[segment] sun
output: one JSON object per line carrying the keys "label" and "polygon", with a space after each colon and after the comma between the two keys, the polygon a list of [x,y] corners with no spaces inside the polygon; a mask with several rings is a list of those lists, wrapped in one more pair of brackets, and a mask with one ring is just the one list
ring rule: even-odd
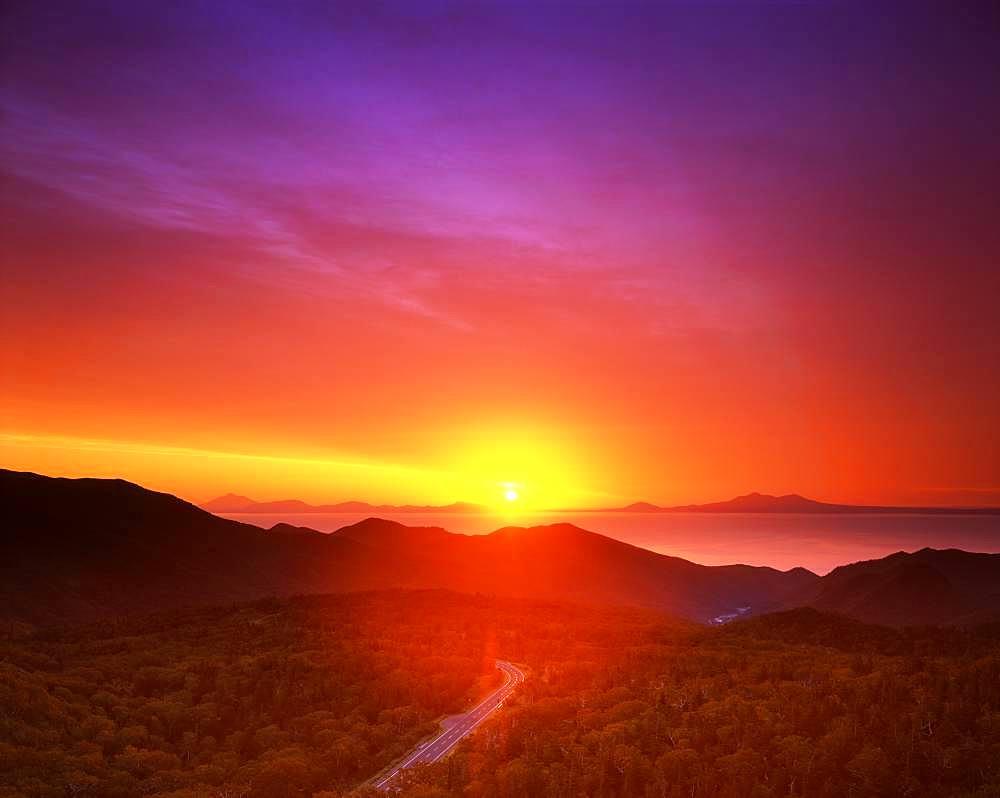
{"label": "sun", "polygon": [[512,488],[507,488],[504,493],[504,498],[509,502],[514,502],[518,500],[519,496],[518,492]]}

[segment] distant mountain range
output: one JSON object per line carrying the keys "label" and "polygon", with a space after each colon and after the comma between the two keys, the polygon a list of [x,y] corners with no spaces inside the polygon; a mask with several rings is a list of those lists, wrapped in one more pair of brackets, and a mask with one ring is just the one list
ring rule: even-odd
{"label": "distant mountain range", "polygon": [[[638,502],[622,507],[600,509],[595,512],[636,513],[792,513],[815,514],[966,514],[988,515],[1000,514],[1000,507],[920,507],[853,505],[821,502],[795,494],[776,496],[754,492],[725,501],[697,505],[659,506],[645,502]],[[357,501],[348,501],[334,504],[312,505],[297,499],[262,502],[255,501],[245,496],[230,493],[204,503],[199,507],[213,513],[234,514],[241,513],[280,514],[331,513],[356,514],[412,514],[485,513],[488,509],[475,503],[459,502],[441,506],[405,505],[378,505]],[[565,512],[594,512],[595,510],[569,509]]]}
{"label": "distant mountain range", "polygon": [[663,507],[644,502],[639,502],[618,508],[605,508],[601,512],[652,513],[766,513],[865,514],[1000,514],[1000,507],[965,508],[850,505],[821,502],[793,494],[774,496],[755,492],[725,501],[704,504]]}
{"label": "distant mountain range", "polygon": [[373,517],[327,534],[306,527],[278,524],[268,529],[221,518],[170,495],[153,492],[122,480],[64,479],[0,470],[0,499],[5,513],[0,547],[0,616],[42,623],[86,620],[200,604],[219,604],[267,596],[393,588],[446,588],[463,592],[645,606],[703,622],[748,606],[752,614],[803,605],[883,624],[967,623],[1000,615],[1000,555],[931,549],[843,566],[822,578],[800,567],[787,572],[743,565],[709,567],[646,550],[564,523],[527,528],[510,526],[482,536],[455,535],[437,527],[413,527]]}
{"label": "distant mountain range", "polygon": [[232,513],[289,514],[312,513],[372,513],[405,514],[432,513],[438,514],[451,513],[474,513],[483,512],[485,508],[476,504],[460,502],[439,506],[395,505],[375,505],[358,501],[348,501],[334,504],[312,505],[300,500],[293,499],[264,502],[257,502],[245,496],[230,493],[202,504],[201,508],[213,513]]}

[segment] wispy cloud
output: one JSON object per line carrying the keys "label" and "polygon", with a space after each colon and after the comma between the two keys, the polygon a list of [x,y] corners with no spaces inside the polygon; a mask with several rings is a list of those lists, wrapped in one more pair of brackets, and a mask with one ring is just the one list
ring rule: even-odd
{"label": "wispy cloud", "polygon": [[380,472],[404,476],[408,474],[433,475],[446,475],[446,472],[397,464],[350,459],[294,456],[252,452],[228,451],[108,439],[6,432],[0,432],[0,446],[25,448],[30,450],[49,449],[83,452],[93,452],[140,455],[146,456],[248,461],[255,462]]}
{"label": "wispy cloud", "polygon": [[[659,311],[682,302],[727,304],[724,289],[693,297],[693,281],[721,268],[692,245],[706,231],[696,191],[715,159],[692,146],[716,127],[693,124],[683,106],[668,114],[636,98],[637,76],[618,60],[580,59],[568,73],[563,14],[549,10],[537,31],[523,31],[518,16],[475,11],[462,21],[448,11],[380,14],[361,24],[336,14],[286,13],[250,6],[235,16],[207,7],[193,20],[124,8],[110,22],[123,27],[103,43],[100,59],[57,50],[59,35],[43,41],[66,62],[60,67],[25,68],[0,88],[0,111],[5,119],[0,158],[16,175],[125,221],[162,231],[192,231],[234,242],[241,275],[269,284],[350,301],[364,299],[468,333],[485,326],[471,309],[480,295],[506,290],[510,273],[534,303],[583,320],[559,284],[565,278],[593,285],[609,302],[632,302]],[[513,33],[535,37],[532,45],[517,49],[525,61],[512,71],[508,49]],[[81,102],[75,91],[99,86],[107,94]],[[458,285],[472,301],[449,303],[444,295]],[[589,32],[576,30],[575,46],[590,52]],[[448,32],[454,23],[469,33]],[[67,65],[81,64],[79,77]]]}
{"label": "wispy cloud", "polygon": [[[299,227],[288,208],[295,203],[295,190],[280,180],[262,182],[256,174],[234,176],[203,160],[133,140],[99,125],[62,112],[52,106],[19,97],[10,91],[0,91],[0,110],[6,130],[0,140],[0,160],[11,173],[23,179],[53,189],[89,207],[97,208],[127,222],[163,230],[193,231],[227,239],[265,255],[265,259],[245,258],[243,272],[254,278],[312,291],[350,292],[459,329],[471,329],[468,320],[437,311],[411,289],[432,274],[426,270],[407,273],[378,267],[385,257],[344,256],[331,247],[319,248]],[[319,217],[330,223],[345,223],[336,210],[325,207]],[[373,233],[384,220],[371,219]]]}

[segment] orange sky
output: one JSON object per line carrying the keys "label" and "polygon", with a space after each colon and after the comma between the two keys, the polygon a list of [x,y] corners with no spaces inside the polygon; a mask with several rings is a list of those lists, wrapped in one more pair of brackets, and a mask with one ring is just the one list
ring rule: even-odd
{"label": "orange sky", "polygon": [[699,502],[756,490],[847,502],[1000,504],[1000,326],[996,218],[987,206],[998,182],[995,142],[981,122],[992,102],[986,43],[939,21],[867,21],[869,36],[855,37],[850,13],[803,7],[757,13],[751,37],[737,10],[645,9],[650,19],[604,19],[600,8],[571,21],[482,10],[447,22],[417,15],[402,35],[387,18],[356,19],[342,31],[294,20],[250,20],[234,34],[227,19],[160,25],[153,11],[134,10],[113,21],[122,35],[99,36],[87,19],[43,20],[26,7],[14,20],[0,102],[9,131],[0,143],[3,243],[0,252],[0,465],[58,475],[120,476],[199,501],[231,490],[262,499],[439,503],[496,500],[505,481],[520,484],[525,502],[537,507]]}
{"label": "orange sky", "polygon": [[[909,370],[918,364],[898,357],[888,372],[869,360],[863,342],[841,344],[794,328],[773,303],[762,321],[733,331],[691,325],[682,332],[658,331],[625,299],[574,297],[573,309],[591,301],[601,324],[566,324],[551,301],[541,314],[516,285],[479,328],[464,330],[371,305],[331,313],[328,297],[230,280],[218,286],[176,271],[168,278],[143,272],[54,296],[45,281],[30,277],[19,284],[4,321],[20,333],[2,337],[3,373],[15,376],[15,390],[3,394],[1,452],[6,467],[67,475],[121,476],[199,500],[232,490],[263,499],[293,496],[317,502],[356,498],[379,502],[491,501],[505,480],[524,484],[524,495],[539,506],[600,505],[643,499],[667,503],[716,499],[751,490],[800,493],[844,501],[948,503],[950,488],[988,488],[997,460],[989,436],[995,412],[988,391],[967,391]],[[69,253],[55,246],[51,262]]]}

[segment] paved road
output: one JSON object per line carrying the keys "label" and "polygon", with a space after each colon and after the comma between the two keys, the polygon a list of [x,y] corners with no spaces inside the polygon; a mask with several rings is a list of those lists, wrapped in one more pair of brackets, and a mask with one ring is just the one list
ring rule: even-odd
{"label": "paved road", "polygon": [[506,679],[503,685],[484,699],[475,707],[466,714],[451,717],[451,724],[431,740],[420,745],[374,783],[375,788],[382,790],[391,789],[392,782],[401,770],[422,763],[436,762],[442,758],[459,742],[474,731],[476,727],[501,706],[506,699],[524,679],[524,673],[509,662],[497,660],[496,667],[504,672]]}

